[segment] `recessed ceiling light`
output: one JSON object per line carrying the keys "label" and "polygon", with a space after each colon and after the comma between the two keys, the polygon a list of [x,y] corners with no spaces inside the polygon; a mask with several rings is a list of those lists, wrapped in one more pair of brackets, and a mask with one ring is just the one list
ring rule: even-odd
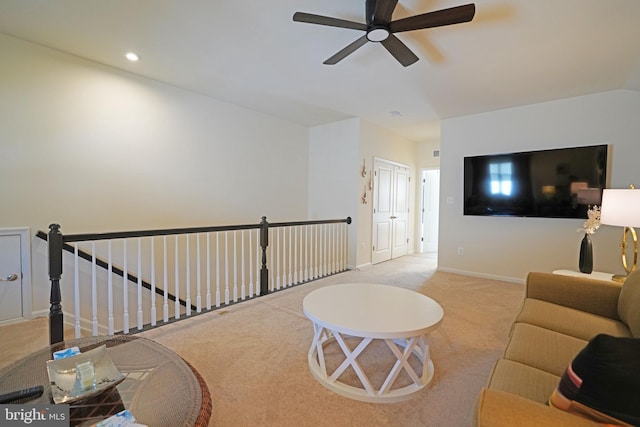
{"label": "recessed ceiling light", "polygon": [[129,61],[134,62],[138,61],[140,59],[139,55],[133,52],[127,52],[125,55],[125,56]]}

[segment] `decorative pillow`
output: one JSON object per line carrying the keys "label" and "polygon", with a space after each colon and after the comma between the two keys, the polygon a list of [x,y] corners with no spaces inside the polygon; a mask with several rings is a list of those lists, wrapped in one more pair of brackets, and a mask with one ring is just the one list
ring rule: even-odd
{"label": "decorative pillow", "polygon": [[551,406],[590,418],[598,422],[619,425],[640,426],[640,338],[623,338],[600,334],[593,338],[581,352],[576,356],[563,375],[558,386],[551,396],[549,402]]}

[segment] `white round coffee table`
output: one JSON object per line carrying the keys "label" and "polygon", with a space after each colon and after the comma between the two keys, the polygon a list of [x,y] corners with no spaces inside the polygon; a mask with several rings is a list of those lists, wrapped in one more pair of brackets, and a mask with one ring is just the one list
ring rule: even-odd
{"label": "white round coffee table", "polygon": [[[318,289],[309,293],[303,300],[303,312],[313,322],[314,338],[308,353],[308,361],[311,372],[322,385],[339,394],[358,400],[370,402],[398,402],[408,399],[427,386],[433,377],[434,367],[430,357],[427,333],[439,325],[444,315],[442,307],[429,297],[407,289],[392,286],[373,284],[339,284]],[[373,340],[383,340],[397,359],[381,386],[375,387],[369,379],[367,367],[357,359]],[[338,343],[346,359],[332,372],[328,372],[324,351],[325,345],[334,340]],[[359,387],[340,381],[340,377],[348,367],[352,367],[363,387]],[[393,388],[394,383],[403,369],[411,380],[410,384]],[[418,374],[409,362],[411,354],[416,355],[421,365]],[[352,351],[344,340],[349,337],[362,338]]]}

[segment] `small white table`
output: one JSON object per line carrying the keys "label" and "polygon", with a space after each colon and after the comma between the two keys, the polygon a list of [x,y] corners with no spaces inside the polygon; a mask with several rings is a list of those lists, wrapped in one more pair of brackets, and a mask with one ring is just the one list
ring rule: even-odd
{"label": "small white table", "polygon": [[[407,289],[391,286],[372,284],[340,284],[313,290],[303,299],[303,312],[313,323],[314,337],[308,353],[309,370],[319,382],[330,390],[347,397],[368,402],[397,402],[406,400],[427,386],[433,377],[434,368],[430,355],[427,333],[439,325],[445,313],[438,303],[424,295]],[[366,372],[367,368],[357,358],[373,340],[383,340],[397,359],[380,388],[375,388]],[[328,372],[325,361],[324,346],[333,340],[337,341],[346,358],[333,372]],[[340,376],[351,365],[363,387],[357,387],[340,381]],[[396,388],[392,387],[402,370],[406,372],[412,381],[409,385]],[[345,337],[356,337],[363,338],[352,351],[345,342]],[[417,374],[408,361],[413,353],[417,357],[422,370]]]}
{"label": "small white table", "polygon": [[609,281],[614,281],[613,278],[614,274],[612,273],[594,271],[590,274],[584,273],[578,271],[570,270],[554,270],[553,273],[554,274],[578,277],[582,277],[590,279]]}

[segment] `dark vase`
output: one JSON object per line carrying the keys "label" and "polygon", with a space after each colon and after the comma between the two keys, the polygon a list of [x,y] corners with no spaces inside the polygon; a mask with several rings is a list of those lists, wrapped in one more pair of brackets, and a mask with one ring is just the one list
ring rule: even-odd
{"label": "dark vase", "polygon": [[580,248],[579,265],[579,269],[581,273],[591,274],[593,270],[593,253],[592,242],[589,235],[585,234],[584,238],[582,239]]}

